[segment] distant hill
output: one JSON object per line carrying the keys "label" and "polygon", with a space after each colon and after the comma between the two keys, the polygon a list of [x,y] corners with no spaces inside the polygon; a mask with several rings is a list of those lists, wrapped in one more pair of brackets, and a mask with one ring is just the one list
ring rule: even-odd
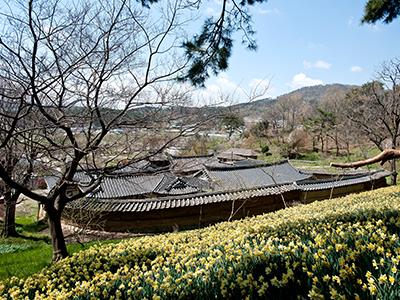
{"label": "distant hill", "polygon": [[[219,123],[225,113],[233,113],[241,115],[243,117],[248,117],[256,119],[262,117],[265,112],[274,104],[282,98],[295,96],[301,98],[305,101],[314,105],[323,100],[336,95],[340,95],[342,96],[357,86],[352,85],[336,84],[327,84],[301,88],[286,94],[281,95],[276,98],[266,98],[248,102],[236,104],[229,106],[194,107],[174,107],[173,110],[178,111],[182,114],[194,116],[194,118],[201,116],[204,118],[208,117],[215,120],[214,122]],[[132,110],[136,114],[149,110],[153,110],[150,108],[144,108],[146,109]]]}
{"label": "distant hill", "polygon": [[[182,106],[163,109],[148,106],[129,110],[125,116],[121,121],[121,125],[128,123],[132,120],[139,118],[143,121],[147,121],[151,123],[154,119],[154,113],[159,114],[159,120],[166,118],[172,117],[176,114],[189,116],[184,122],[192,123],[202,119],[211,119],[214,123],[218,124],[222,118],[226,113],[234,113],[242,116],[256,119],[262,117],[265,112],[274,104],[282,98],[294,96],[299,97],[308,102],[315,104],[336,94],[343,95],[357,86],[352,85],[336,84],[327,84],[308,87],[304,87],[286,94],[280,96],[276,98],[268,98],[227,106],[193,107]],[[71,107],[68,113],[72,118],[76,117],[78,125],[82,116],[87,113],[82,107]],[[100,110],[106,122],[120,113],[120,109],[104,108]],[[4,105],[5,100],[0,99],[0,105]],[[99,125],[98,122],[95,121],[95,125]]]}
{"label": "distant hill", "polygon": [[341,95],[345,94],[357,86],[353,85],[337,84],[328,84],[326,85],[319,85],[301,88],[273,99],[269,98],[245,103],[238,104],[231,107],[231,109],[235,109],[240,112],[243,117],[257,117],[261,116],[264,111],[269,107],[281,99],[285,97],[290,97],[294,96],[302,98],[303,100],[312,104],[316,104],[321,101],[335,94]]}
{"label": "distant hill", "polygon": [[286,94],[279,96],[277,100],[282,97],[293,96],[293,95],[300,96],[305,101],[313,103],[317,103],[319,102],[328,96],[332,95],[334,93],[346,93],[357,86],[353,85],[335,84],[329,84],[325,85],[319,85],[307,87],[304,87]]}

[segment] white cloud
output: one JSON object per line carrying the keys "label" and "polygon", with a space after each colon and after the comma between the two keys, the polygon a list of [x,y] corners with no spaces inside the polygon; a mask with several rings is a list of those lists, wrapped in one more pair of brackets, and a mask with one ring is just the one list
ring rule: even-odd
{"label": "white cloud", "polygon": [[233,98],[244,98],[244,93],[241,87],[229,78],[229,76],[225,73],[220,73],[213,82],[209,80],[205,87],[205,88],[197,90],[194,94],[196,101],[196,105],[225,105],[230,104],[234,101]]}
{"label": "white cloud", "polygon": [[259,9],[258,12],[259,14],[264,15],[280,15],[281,13],[281,11],[279,9],[275,8],[271,9]]}
{"label": "white cloud", "polygon": [[270,97],[274,97],[273,96],[275,90],[273,86],[272,85],[270,80],[254,78],[250,82],[248,86],[249,86],[248,99],[253,100]]}
{"label": "white cloud", "polygon": [[255,78],[250,81],[249,86],[252,89],[256,89],[269,90],[271,84],[269,80]]}
{"label": "white cloud", "polygon": [[211,79],[205,88],[197,90],[193,93],[195,101],[194,106],[211,105],[231,105],[237,103],[244,102],[261,98],[270,97],[273,90],[269,80],[255,78],[249,81],[248,85],[243,88],[241,85],[230,79],[226,73],[220,73],[212,83]]}
{"label": "white cloud", "polygon": [[350,69],[351,72],[358,73],[363,71],[363,68],[359,66],[352,66]]}
{"label": "white cloud", "polygon": [[294,75],[290,84],[288,85],[291,87],[295,89],[297,89],[303,87],[310,86],[319,85],[323,84],[323,81],[319,79],[313,79],[307,76],[307,75],[303,73],[299,73],[295,75]]}
{"label": "white cloud", "polygon": [[312,62],[304,60],[303,63],[304,68],[307,69],[315,68],[320,69],[330,69],[332,65],[332,64],[329,63],[321,60],[315,61],[317,62]]}

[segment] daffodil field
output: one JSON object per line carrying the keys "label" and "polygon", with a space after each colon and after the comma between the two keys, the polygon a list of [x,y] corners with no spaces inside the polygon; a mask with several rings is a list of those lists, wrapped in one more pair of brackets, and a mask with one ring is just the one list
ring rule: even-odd
{"label": "daffodil field", "polygon": [[57,263],[37,274],[25,279],[12,278],[0,284],[0,295],[6,299],[199,299],[221,298],[238,299],[266,298],[271,299],[309,298],[314,299],[400,299],[400,236],[400,187],[391,187],[337,199],[327,200],[299,206],[260,216],[232,222],[223,223],[204,229],[146,237],[124,241],[120,243],[93,247]]}

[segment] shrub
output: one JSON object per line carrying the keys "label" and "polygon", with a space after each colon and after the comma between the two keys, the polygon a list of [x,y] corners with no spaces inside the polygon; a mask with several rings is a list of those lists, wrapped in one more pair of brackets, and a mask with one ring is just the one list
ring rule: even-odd
{"label": "shrub", "polygon": [[317,161],[321,159],[321,157],[319,153],[315,152],[309,152],[302,155],[302,157],[303,160],[313,161]]}
{"label": "shrub", "polygon": [[0,254],[11,253],[25,250],[30,248],[32,246],[28,244],[0,244]]}
{"label": "shrub", "polygon": [[95,246],[55,264],[42,272],[24,280],[13,278],[0,285],[0,293],[4,296],[19,298],[34,297],[87,299],[92,298],[143,298],[164,299],[179,298],[192,299],[227,298],[231,299],[254,298],[289,299],[309,297],[313,299],[334,298],[353,298],[360,299],[379,298],[394,299],[400,297],[399,281],[400,243],[400,187],[391,187],[337,199],[322,201],[238,221],[222,223],[204,229],[146,237],[124,241],[116,245]]}
{"label": "shrub", "polygon": [[269,152],[270,149],[268,145],[266,144],[261,144],[260,147],[261,152],[265,155],[271,155]]}

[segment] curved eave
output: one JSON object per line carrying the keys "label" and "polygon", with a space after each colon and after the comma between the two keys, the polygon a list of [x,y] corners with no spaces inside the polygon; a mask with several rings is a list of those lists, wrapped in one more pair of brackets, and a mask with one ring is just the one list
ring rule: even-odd
{"label": "curved eave", "polygon": [[102,212],[142,212],[158,210],[196,206],[233,201],[251,199],[257,197],[271,196],[293,191],[303,192],[316,191],[362,184],[382,179],[392,174],[386,171],[379,171],[372,174],[345,179],[329,180],[303,181],[295,183],[249,189],[202,193],[198,193],[189,195],[172,196],[142,199],[90,199],[86,198],[73,201],[66,206],[71,209],[78,209]]}
{"label": "curved eave", "polygon": [[339,177],[335,179],[331,180],[317,180],[313,182],[309,181],[298,182],[299,188],[303,191],[312,191],[323,190],[342,187],[355,185],[365,183],[371,182],[372,183],[377,180],[384,178],[392,174],[387,171],[376,171],[376,172],[369,174],[361,176],[362,175],[348,176],[351,178],[345,178]]}
{"label": "curved eave", "polygon": [[109,212],[142,212],[146,211],[202,205],[216,203],[249,199],[256,197],[260,197],[272,195],[276,195],[287,192],[297,190],[298,188],[294,183],[285,185],[270,187],[262,187],[254,189],[207,193],[170,197],[147,199],[82,199],[69,203],[66,207],[73,209],[82,209]]}

